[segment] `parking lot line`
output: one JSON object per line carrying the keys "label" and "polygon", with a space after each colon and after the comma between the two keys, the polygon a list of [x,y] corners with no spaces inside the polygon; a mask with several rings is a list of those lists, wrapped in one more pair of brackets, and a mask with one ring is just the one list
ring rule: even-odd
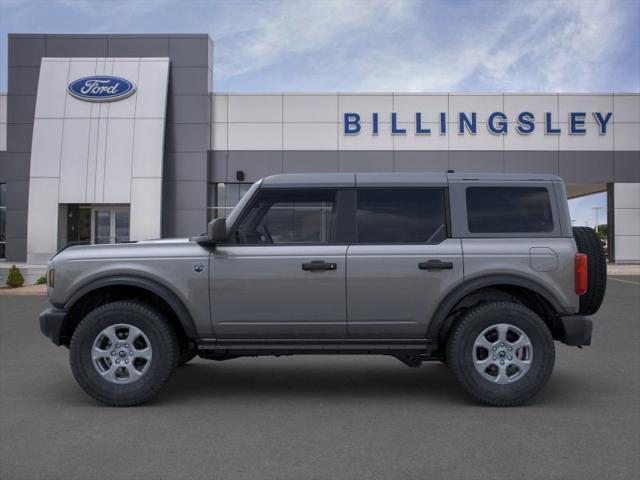
{"label": "parking lot line", "polygon": [[614,280],[620,282],[635,285],[640,286],[640,282],[636,282],[628,280],[626,280],[609,276],[611,277],[607,277],[611,280]]}

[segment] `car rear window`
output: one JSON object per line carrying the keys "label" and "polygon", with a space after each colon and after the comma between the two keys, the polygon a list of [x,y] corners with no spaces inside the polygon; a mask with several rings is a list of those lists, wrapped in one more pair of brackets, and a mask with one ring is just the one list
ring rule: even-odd
{"label": "car rear window", "polygon": [[554,228],[549,192],[545,187],[488,187],[470,187],[466,189],[466,199],[468,223],[470,233],[537,233],[552,232]]}

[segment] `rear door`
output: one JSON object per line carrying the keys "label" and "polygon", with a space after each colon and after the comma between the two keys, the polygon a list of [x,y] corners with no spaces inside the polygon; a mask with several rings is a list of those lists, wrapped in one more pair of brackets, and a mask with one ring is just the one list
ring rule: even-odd
{"label": "rear door", "polygon": [[564,307],[569,309],[579,301],[574,289],[574,259],[575,245],[571,231],[563,231],[564,222],[560,221],[561,216],[553,182],[539,180],[519,181],[509,180],[485,181],[452,181],[450,185],[456,205],[453,221],[454,230],[463,240],[465,280],[469,281],[489,275],[509,275],[513,278],[529,279],[553,293]]}
{"label": "rear door", "polygon": [[446,188],[357,188],[356,195],[356,239],[347,251],[347,302],[349,337],[357,338],[417,339],[425,337],[428,323],[439,301],[448,290],[463,279],[461,240],[448,237]]}

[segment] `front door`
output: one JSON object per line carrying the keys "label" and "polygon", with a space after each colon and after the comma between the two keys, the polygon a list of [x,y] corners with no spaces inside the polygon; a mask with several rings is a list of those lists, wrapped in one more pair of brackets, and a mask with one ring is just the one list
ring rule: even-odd
{"label": "front door", "polygon": [[347,336],[346,313],[346,245],[336,244],[337,192],[332,190],[262,189],[245,209],[237,227],[230,232],[231,244],[217,246],[211,257],[211,307],[214,335],[218,338],[279,338],[283,339],[342,338]]}

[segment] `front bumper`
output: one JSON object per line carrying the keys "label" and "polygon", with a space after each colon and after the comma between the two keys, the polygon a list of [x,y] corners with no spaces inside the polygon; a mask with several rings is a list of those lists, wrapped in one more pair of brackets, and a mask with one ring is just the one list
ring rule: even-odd
{"label": "front bumper", "polygon": [[559,340],[567,345],[574,346],[583,346],[590,345],[593,326],[593,322],[590,318],[579,315],[572,315],[560,317],[560,336]]}
{"label": "front bumper", "polygon": [[65,340],[63,337],[63,329],[67,313],[67,311],[51,307],[42,312],[39,317],[40,329],[43,334],[50,339],[54,344],[59,346],[63,344]]}

